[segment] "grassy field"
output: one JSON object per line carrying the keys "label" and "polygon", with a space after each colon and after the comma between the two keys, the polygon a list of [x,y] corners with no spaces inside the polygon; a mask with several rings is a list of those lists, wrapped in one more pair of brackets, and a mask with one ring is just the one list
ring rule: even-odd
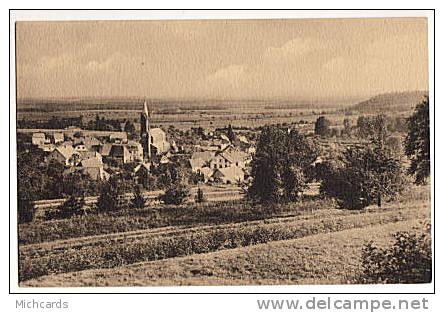
{"label": "grassy field", "polygon": [[[162,226],[126,231],[83,236],[79,233],[62,240],[47,239],[20,245],[19,269],[22,285],[42,286],[57,285],[63,286],[86,285],[231,284],[311,283],[315,281],[319,283],[334,283],[351,281],[359,271],[360,250],[365,241],[372,239],[387,244],[395,231],[409,229],[420,222],[430,220],[429,188],[416,188],[398,201],[379,208],[371,207],[363,211],[338,210],[324,202],[317,203],[318,209],[297,209],[297,204],[289,211],[276,215],[262,215],[260,219],[250,220],[247,215],[237,214],[234,206],[230,208],[232,213],[214,223],[221,212],[213,216],[215,220],[201,218],[212,210],[203,210],[204,214],[192,211],[198,218],[181,225],[170,223]],[[315,202],[310,207],[317,206]],[[244,207],[240,212],[246,212]]]}
{"label": "grassy field", "polygon": [[387,224],[346,230],[337,232],[313,235],[297,239],[272,242],[258,245],[210,253],[142,263],[108,269],[89,270],[64,274],[46,276],[24,282],[21,286],[40,287],[58,287],[69,286],[73,287],[90,286],[145,286],[168,285],[251,285],[294,284],[343,284],[352,283],[361,270],[360,257],[362,246],[367,241],[372,240],[381,245],[388,245],[392,240],[391,234],[397,231],[408,231],[419,225],[417,220],[408,220]]}

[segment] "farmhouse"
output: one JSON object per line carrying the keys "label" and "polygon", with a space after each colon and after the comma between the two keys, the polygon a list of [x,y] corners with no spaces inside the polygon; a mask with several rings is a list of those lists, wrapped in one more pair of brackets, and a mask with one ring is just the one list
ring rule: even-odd
{"label": "farmhouse", "polygon": [[61,132],[56,132],[52,134],[52,141],[55,145],[56,144],[60,143],[64,141],[64,134]]}
{"label": "farmhouse", "polygon": [[64,146],[60,146],[56,148],[48,155],[47,159],[48,163],[50,161],[55,161],[63,164],[66,166],[72,166],[77,164],[80,160],[80,155],[72,146],[68,145]]}
{"label": "farmhouse", "polygon": [[37,133],[33,133],[32,136],[32,144],[35,145],[40,146],[45,144],[46,142],[46,138],[45,133],[39,132]]}
{"label": "farmhouse", "polygon": [[230,166],[232,167],[220,168],[216,169],[212,175],[211,178],[216,182],[221,182],[227,184],[238,183],[244,181],[245,175],[245,174],[242,168],[235,166]]}
{"label": "farmhouse", "polygon": [[144,188],[148,188],[149,184],[149,180],[150,168],[151,164],[149,163],[139,163],[133,170],[134,175],[134,179],[137,183],[142,185]]}
{"label": "farmhouse", "polygon": [[102,160],[95,157],[91,157],[93,158],[88,158],[81,161],[80,165],[80,169],[86,174],[90,176],[93,180],[105,180],[109,179],[110,175],[110,174],[105,171],[103,165]]}
{"label": "farmhouse", "polygon": [[215,156],[215,152],[209,151],[203,151],[201,152],[194,152],[191,157],[190,159],[190,163],[192,171],[192,172],[196,173],[202,168],[206,166],[209,166],[211,159]]}

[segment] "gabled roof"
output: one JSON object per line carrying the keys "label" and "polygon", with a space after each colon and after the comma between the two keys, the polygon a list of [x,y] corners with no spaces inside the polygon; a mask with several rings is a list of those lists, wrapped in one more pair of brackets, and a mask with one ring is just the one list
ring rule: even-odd
{"label": "gabled roof", "polygon": [[33,133],[32,136],[34,138],[45,138],[45,133],[37,132],[39,133]]}
{"label": "gabled roof", "polygon": [[55,149],[55,151],[58,151],[65,159],[69,159],[74,153],[77,153],[74,148],[70,145],[66,145],[64,146],[60,146]]}
{"label": "gabled roof", "polygon": [[108,143],[105,143],[107,144],[102,145],[100,149],[100,151],[99,151],[102,156],[109,156],[113,145]]}
{"label": "gabled roof", "polygon": [[138,164],[133,170],[135,174],[136,173],[140,171],[141,170],[147,170],[149,173],[151,164],[149,163],[140,163],[142,164]]}
{"label": "gabled roof", "polygon": [[151,128],[150,131],[150,135],[153,136],[157,136],[159,135],[163,136],[167,134],[160,128]]}
{"label": "gabled roof", "polygon": [[230,142],[229,138],[227,138],[229,137],[224,134],[222,134],[221,133],[220,138],[225,141]]}
{"label": "gabled roof", "polygon": [[95,158],[100,159],[101,157],[101,156],[98,152],[94,151],[80,151],[78,152],[83,159]]}
{"label": "gabled roof", "polygon": [[81,166],[85,168],[93,168],[102,167],[103,165],[103,164],[100,160],[100,159],[94,157],[92,158],[88,158],[81,161]]}
{"label": "gabled roof", "polygon": [[64,134],[60,132],[56,132],[54,133],[53,134],[53,138],[55,139],[59,139],[63,140],[64,138]]}
{"label": "gabled roof", "polygon": [[203,177],[208,177],[212,176],[214,170],[208,167],[202,167],[200,170],[200,172],[205,176]]}
{"label": "gabled roof", "polygon": [[240,168],[236,167],[231,167],[221,168],[215,169],[213,175],[211,176],[218,177],[224,177],[228,180],[234,181],[243,176],[244,175],[244,171]]}
{"label": "gabled roof", "polygon": [[200,152],[194,152],[191,157],[191,159],[201,159],[207,161],[205,160],[209,160],[216,155],[215,154],[213,151],[202,151]]}
{"label": "gabled roof", "polygon": [[127,139],[127,133],[125,132],[114,132],[109,135],[110,139]]}
{"label": "gabled roof", "polygon": [[237,149],[231,146],[229,146],[225,148],[225,149],[218,153],[218,154],[230,162],[233,163],[244,161],[248,156],[248,154]]}

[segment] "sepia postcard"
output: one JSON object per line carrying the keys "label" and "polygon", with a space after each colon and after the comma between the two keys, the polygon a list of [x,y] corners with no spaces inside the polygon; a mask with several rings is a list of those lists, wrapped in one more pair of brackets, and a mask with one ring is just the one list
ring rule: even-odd
{"label": "sepia postcard", "polygon": [[432,185],[430,116],[433,109],[430,70],[431,23],[427,14],[403,16],[327,16],[315,11],[311,17],[193,18],[127,18],[122,10],[120,19],[95,19],[18,18],[13,25],[15,96],[16,193],[11,215],[17,230],[12,276],[16,279],[18,289],[33,287],[104,287],[376,285],[432,285]]}

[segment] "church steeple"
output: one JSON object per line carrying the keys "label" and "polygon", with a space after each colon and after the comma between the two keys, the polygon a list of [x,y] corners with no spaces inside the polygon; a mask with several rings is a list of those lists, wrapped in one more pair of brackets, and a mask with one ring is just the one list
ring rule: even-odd
{"label": "church steeple", "polygon": [[141,114],[141,135],[142,145],[146,154],[146,158],[147,160],[151,160],[151,142],[150,127],[150,123],[149,118],[151,117],[151,113],[147,105],[146,101],[145,99],[143,107],[143,111]]}

